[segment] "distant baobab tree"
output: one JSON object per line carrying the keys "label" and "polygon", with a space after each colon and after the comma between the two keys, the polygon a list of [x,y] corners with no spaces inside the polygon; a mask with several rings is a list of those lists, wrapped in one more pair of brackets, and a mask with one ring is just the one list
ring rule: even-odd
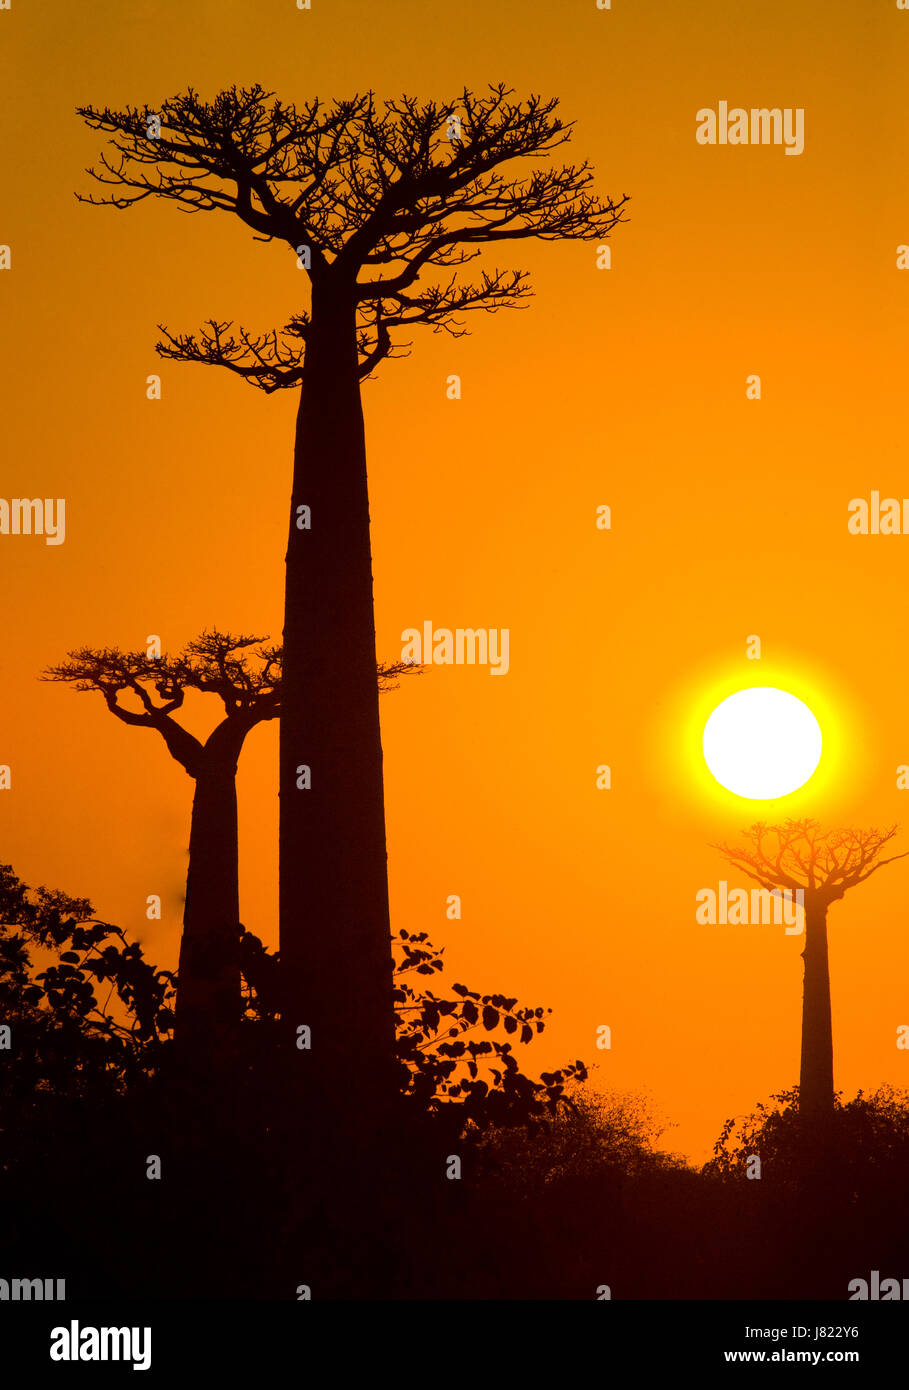
{"label": "distant baobab tree", "polygon": [[715,845],[731,863],[769,892],[803,891],[805,938],[803,955],[804,979],[799,1096],[799,1113],[812,1127],[824,1122],[833,1115],[834,1101],[831,1005],[828,961],[827,908],[882,867],[907,855],[879,856],[898,831],[896,825],[883,831],[843,829],[822,832],[817,821],[807,819],[770,827],[759,823],[744,832],[747,846]]}
{"label": "distant baobab tree", "polygon": [[[310,1026],[314,1040],[309,1104],[318,1094],[364,1128],[390,1104],[394,1083],[394,1020],[381,741],[378,709],[366,453],[359,384],[385,359],[405,352],[401,336],[417,325],[459,336],[465,312],[516,306],[531,292],[525,271],[490,268],[464,279],[463,269],[488,246],[527,240],[604,239],[621,219],[625,202],[595,196],[588,163],[551,167],[538,162],[506,178],[501,166],[548,158],[571,138],[554,99],[515,100],[503,84],[442,103],[406,97],[378,103],[371,94],[295,107],[256,86],[227,89],[206,103],[192,89],[151,109],[78,108],[89,127],[110,134],[115,154],[88,171],[107,191],[83,200],[123,208],[158,196],[189,212],[226,211],[261,239],[287,245],[308,277],[308,308],[295,284],[290,288],[291,316],[283,328],[257,332],[213,319],[197,334],[165,333],[157,351],[164,357],[225,368],[265,391],[299,390],[286,576],[284,697],[280,725],[280,958],[292,1008],[287,1039],[300,1022]],[[311,788],[299,790],[297,768],[312,766]]]}
{"label": "distant baobab tree", "polygon": [[[282,686],[282,654],[279,646],[266,646],[264,637],[206,631],[174,657],[151,657],[147,652],[84,648],[70,652],[67,661],[46,670],[43,679],[70,684],[80,691],[99,691],[112,714],[130,726],[156,730],[170,753],[194,781],[188,872],[175,1013],[175,1040],[182,1056],[207,1075],[233,1064],[234,1042],[241,1015],[240,936],[236,775],[239,757],[248,734],[256,725],[279,716]],[[206,739],[196,738],[174,717],[190,691],[216,695],[225,713]],[[393,688],[396,676],[419,668],[389,663],[378,668],[378,688]]]}

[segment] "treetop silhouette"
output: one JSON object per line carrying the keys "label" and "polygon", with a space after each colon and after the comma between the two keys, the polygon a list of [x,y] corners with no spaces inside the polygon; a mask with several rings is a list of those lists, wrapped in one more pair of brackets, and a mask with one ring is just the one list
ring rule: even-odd
{"label": "treetop silhouette", "polygon": [[[156,113],[161,134],[150,139],[148,110],[81,107],[78,112],[90,127],[113,134],[116,162],[102,154],[99,167],[87,171],[99,184],[119,190],[107,196],[82,196],[82,201],[125,208],[152,196],[173,200],[186,212],[227,211],[239,217],[262,240],[281,239],[303,258],[314,288],[329,282],[347,285],[357,309],[358,375],[365,379],[384,357],[401,355],[407,345],[395,341],[396,331],[422,324],[458,336],[463,332],[459,313],[515,306],[531,292],[526,271],[483,271],[473,283],[460,280],[459,271],[489,244],[527,239],[583,239],[607,235],[620,220],[627,198],[602,200],[591,192],[592,174],[587,163],[531,171],[524,179],[508,181],[497,170],[505,161],[552,154],[569,140],[571,127],[557,116],[558,100],[532,95],[523,103],[501,82],[479,96],[465,89],[454,103],[444,104],[407,97],[378,103],[371,92],[326,104],[315,98],[299,107],[278,100],[260,86],[226,89],[208,104],[191,89],[164,102]],[[166,334],[158,349],[161,356],[225,367],[267,392],[295,386],[303,380],[303,356],[313,328],[312,313],[301,310],[280,329],[256,335],[227,321],[210,320],[199,334]],[[446,272],[435,284],[417,286],[423,270]]]}
{"label": "treetop silhouette", "polygon": [[879,859],[880,853],[899,831],[896,825],[884,830],[838,829],[823,831],[816,820],[804,819],[773,826],[757,823],[744,833],[747,846],[713,845],[730,861],[765,889],[801,889],[827,904],[841,899],[847,890],[864,881],[879,869],[909,852]]}
{"label": "treetop silhouette", "polygon": [[[41,680],[66,683],[81,692],[100,691],[111,713],[128,725],[155,729],[164,737],[170,752],[192,777],[198,776],[206,750],[239,752],[246,734],[255,724],[277,718],[281,707],[283,651],[281,645],[267,645],[267,637],[225,633],[213,628],[187,643],[177,655],[153,657],[144,650],[122,651],[118,648],[78,648],[70,652],[66,661],[46,668]],[[172,717],[183,707],[186,694],[191,690],[218,696],[226,716],[204,743],[186,730]],[[395,689],[401,676],[423,672],[415,663],[395,661],[376,664],[379,691]],[[134,696],[133,706],[121,703],[122,696]]]}
{"label": "treetop silhouette", "polygon": [[[70,651],[67,661],[47,668],[41,679],[71,684],[77,691],[100,691],[111,713],[128,725],[156,729],[164,738],[170,752],[192,777],[200,775],[206,750],[238,755],[246,734],[256,723],[276,718],[280,710],[281,647],[263,645],[266,639],[255,635],[233,635],[212,630],[191,641],[174,658],[149,656],[146,651],[122,651],[117,648],[94,649],[85,647]],[[204,743],[175,720],[189,690],[213,694],[222,701],[225,717]]]}

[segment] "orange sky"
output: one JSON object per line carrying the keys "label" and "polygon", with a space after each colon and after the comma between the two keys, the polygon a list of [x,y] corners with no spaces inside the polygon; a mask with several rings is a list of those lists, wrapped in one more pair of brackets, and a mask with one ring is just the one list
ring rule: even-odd
{"label": "orange sky", "polygon": [[[227,84],[260,82],[289,101],[363,90],[442,99],[493,80],[558,96],[577,129],[569,157],[593,160],[600,192],[631,195],[630,222],[614,233],[612,271],[598,271],[593,245],[527,246],[497,261],[532,270],[537,295],[525,310],[473,318],[468,339],[427,335],[365,386],[379,655],[399,655],[402,629],[423,624],[510,628],[510,674],[443,666],[382,699],[393,921],[445,944],[455,979],[553,1007],[548,1033],[523,1056],[529,1068],[584,1056],[601,1086],[646,1092],[669,1123],[668,1144],[703,1158],[725,1119],[797,1080],[802,945],[780,929],[696,926],[695,892],[729,875],[708,844],[759,818],[796,814],[857,826],[907,820],[895,766],[909,761],[908,658],[902,620],[909,537],[850,537],[845,526],[851,497],[907,494],[902,411],[908,277],[896,269],[896,245],[909,240],[909,135],[904,109],[909,17],[890,3],[615,0],[607,13],[588,0],[427,7],[416,0],[317,0],[303,13],[290,0],[26,5],[0,12],[1,242],[12,246],[12,270],[1,272],[4,495],[67,498],[66,543],[1,535],[0,761],[13,767],[13,790],[0,793],[0,857],[26,879],[91,897],[100,913],[141,935],[151,958],[172,965],[178,939],[192,785],[153,735],[120,726],[97,698],[35,681],[39,671],[76,644],[139,646],[154,632],[173,650],[207,624],[279,635],[295,397],[258,394],[225,373],[158,361],[153,352],[158,320],[183,331],[215,315],[265,330],[303,307],[303,278],[286,249],[258,244],[230,219],[147,204],[122,214],[75,203],[100,141],[73,116],[75,104],[155,104],[192,84],[206,98]],[[887,869],[832,910],[835,1083],[846,1090],[907,1081],[908,1054],[895,1049],[896,1025],[907,1022],[909,861]],[[828,759],[807,789],[774,806],[714,794],[696,759],[698,722],[723,695],[745,684],[782,684],[812,703],[825,730]],[[245,925],[275,941],[277,728],[255,730],[241,764],[241,894]],[[805,151],[696,144],[695,111],[718,104],[805,108]],[[164,896],[164,922],[144,921],[147,894]],[[763,400],[745,400],[747,374],[762,375]],[[762,636],[763,661],[745,661],[747,635]],[[612,764],[613,790],[596,791],[595,768]],[[163,400],[145,399],[148,373],[162,375]],[[613,507],[613,531],[595,529],[598,504]],[[445,920],[450,893],[463,896],[463,921]],[[462,375],[463,400],[446,400],[448,374]],[[611,1052],[594,1047],[599,1023],[613,1028]]]}

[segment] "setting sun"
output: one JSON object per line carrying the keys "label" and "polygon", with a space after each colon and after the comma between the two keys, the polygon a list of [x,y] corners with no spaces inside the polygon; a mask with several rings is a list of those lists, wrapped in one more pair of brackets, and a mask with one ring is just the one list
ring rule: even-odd
{"label": "setting sun", "polygon": [[719,703],[707,721],[703,736],[703,752],[708,768],[718,783],[739,796],[754,799],[771,799],[784,796],[805,784],[815,771],[822,756],[822,732],[812,711],[798,698],[775,687],[762,686],[740,690]]}

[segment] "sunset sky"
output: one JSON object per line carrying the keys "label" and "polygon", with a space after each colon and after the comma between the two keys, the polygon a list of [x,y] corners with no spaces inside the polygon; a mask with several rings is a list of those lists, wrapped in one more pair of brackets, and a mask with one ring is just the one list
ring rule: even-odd
{"label": "sunset sky", "polygon": [[[398,658],[409,626],[509,628],[510,672],[439,666],[382,698],[392,922],[445,945],[451,979],[553,1008],[549,1029],[521,1058],[533,1072],[581,1056],[599,1088],[646,1094],[669,1127],[664,1143],[702,1161],[725,1120],[797,1081],[803,945],[777,927],[697,926],[694,895],[722,879],[745,885],[710,846],[756,821],[813,815],[828,826],[905,824],[895,850],[909,850],[909,793],[896,789],[896,766],[909,762],[908,536],[850,536],[850,499],[909,495],[904,422],[908,275],[896,266],[909,233],[909,122],[904,101],[909,19],[891,0],[732,4],[725,0],[614,0],[610,12],[587,0],[426,7],[420,0],[316,0],[302,13],[291,0],[13,5],[0,14],[1,243],[11,246],[11,270],[0,272],[5,497],[66,497],[66,543],[1,535],[0,762],[12,766],[12,790],[0,792],[0,858],[26,880],[91,898],[99,914],[139,935],[151,960],[176,964],[192,785],[153,733],[123,727],[96,697],[36,679],[76,645],[140,647],[155,633],[172,652],[207,625],[279,637],[296,392],[264,396],[225,372],[158,360],[156,323],[187,332],[213,316],[265,331],[305,307],[305,278],[287,247],[260,244],[232,219],[149,201],[125,213],[76,203],[104,140],[74,116],[76,105],[156,105],[192,85],[206,100],[226,85],[260,83],[292,103],[365,91],[448,101],[497,81],[559,99],[576,132],[564,160],[593,162],[598,193],[632,199],[612,238],[612,270],[597,270],[595,243],[507,246],[487,263],[531,270],[536,293],[525,309],[471,317],[469,337],[425,334],[365,385],[379,658]],[[909,1023],[909,859],[885,869],[830,912],[835,1082],[846,1093],[909,1081],[909,1053],[895,1048],[897,1025]],[[780,685],[810,704],[825,734],[822,767],[804,789],[775,804],[746,802],[716,788],[699,757],[700,730],[717,701],[746,685]],[[241,915],[247,927],[277,944],[277,726],[254,730],[240,767]],[[696,111],[718,105],[805,109],[805,149],[697,144]],[[164,899],[163,922],[144,919],[150,893]],[[202,699],[191,718],[203,730],[217,712]],[[463,920],[446,920],[448,895],[462,895]],[[145,399],[148,374],[162,376],[162,400]],[[612,790],[596,790],[596,767],[612,766]],[[762,400],[746,400],[746,377],[761,375]],[[462,376],[462,400],[445,398],[449,374]],[[596,1050],[598,1025],[612,1028],[612,1051]],[[612,530],[596,529],[599,505],[612,507]],[[761,637],[762,660],[745,659],[749,636]]]}

